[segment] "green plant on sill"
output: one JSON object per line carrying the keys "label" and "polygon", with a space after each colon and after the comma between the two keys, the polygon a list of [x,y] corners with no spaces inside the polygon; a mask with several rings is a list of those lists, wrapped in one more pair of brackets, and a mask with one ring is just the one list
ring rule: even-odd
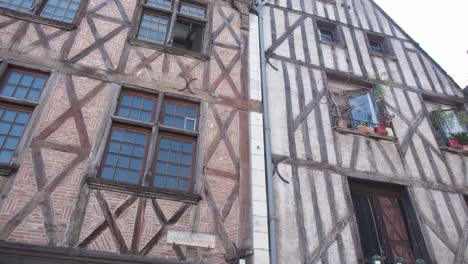
{"label": "green plant on sill", "polygon": [[468,125],[468,114],[465,112],[459,111],[461,112],[456,112],[452,109],[444,110],[440,105],[437,110],[431,112],[430,115],[431,120],[436,130],[443,131],[448,130],[451,134],[455,134],[453,131],[461,126],[464,127]]}
{"label": "green plant on sill", "polygon": [[458,132],[460,133],[456,133],[452,134],[453,138],[459,141],[460,144],[464,145],[468,145],[468,132]]}
{"label": "green plant on sill", "polygon": [[385,97],[385,90],[381,84],[374,83],[372,91],[374,97],[377,102],[382,101],[384,101]]}

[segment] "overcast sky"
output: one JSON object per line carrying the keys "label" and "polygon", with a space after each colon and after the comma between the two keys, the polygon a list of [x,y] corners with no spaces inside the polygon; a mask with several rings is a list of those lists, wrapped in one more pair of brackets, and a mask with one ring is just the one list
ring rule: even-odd
{"label": "overcast sky", "polygon": [[441,1],[431,0],[374,0],[381,7],[434,59],[447,71],[462,88],[468,85],[468,0],[445,0]]}

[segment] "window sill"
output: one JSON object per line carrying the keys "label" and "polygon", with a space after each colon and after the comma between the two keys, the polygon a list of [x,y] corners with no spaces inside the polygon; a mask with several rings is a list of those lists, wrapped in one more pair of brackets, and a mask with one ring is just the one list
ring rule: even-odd
{"label": "window sill", "polygon": [[332,4],[336,4],[336,1],[334,0],[319,0],[319,1]]}
{"label": "window sill", "polygon": [[397,138],[393,136],[389,136],[383,135],[377,133],[371,132],[366,132],[355,130],[349,128],[337,127],[333,127],[333,131],[334,130],[339,133],[344,134],[351,134],[358,135],[362,136],[379,140],[383,140],[396,142],[397,140]]}
{"label": "window sill", "polygon": [[159,127],[161,131],[173,133],[177,133],[189,136],[197,136],[200,134],[196,131],[186,130],[178,128],[168,126],[160,124]]}
{"label": "window sill", "polygon": [[4,15],[19,19],[25,20],[42,24],[62,29],[70,31],[76,29],[77,27],[75,24],[58,21],[46,18],[41,17],[37,15],[23,13],[18,11],[8,9],[4,8],[0,8],[0,15]]}
{"label": "window sill", "polygon": [[398,60],[397,57],[391,54],[384,53],[371,51],[370,54],[373,56],[379,57],[392,60],[396,61]]}
{"label": "window sill", "polygon": [[201,199],[201,195],[186,192],[172,191],[157,189],[149,187],[133,185],[100,178],[88,178],[87,183],[89,188],[93,189],[111,191],[133,195],[141,197],[163,199],[170,200],[192,204],[197,204]]}
{"label": "window sill", "polygon": [[328,45],[335,46],[341,48],[346,48],[346,45],[343,44],[338,42],[332,42],[321,40],[319,40],[320,43]]}
{"label": "window sill", "polygon": [[451,147],[443,146],[438,148],[440,148],[440,150],[448,152],[455,154],[466,156],[468,156],[468,149],[460,149]]}
{"label": "window sill", "polygon": [[0,176],[6,177],[10,176],[13,172],[15,172],[19,169],[19,165],[15,164],[0,163]]}
{"label": "window sill", "polygon": [[187,50],[174,47],[171,47],[160,44],[150,42],[134,38],[129,38],[129,43],[136,46],[139,46],[147,48],[154,49],[164,52],[176,55],[179,55],[189,57],[200,60],[205,61],[210,59],[210,56],[209,56],[205,54]]}

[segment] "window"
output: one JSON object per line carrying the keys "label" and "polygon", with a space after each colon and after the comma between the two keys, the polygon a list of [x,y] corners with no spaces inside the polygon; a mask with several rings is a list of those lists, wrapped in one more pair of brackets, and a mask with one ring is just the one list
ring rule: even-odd
{"label": "window", "polygon": [[433,125],[436,130],[436,136],[440,145],[445,145],[446,143],[449,147],[453,147],[449,141],[455,139],[459,141],[460,145],[468,145],[468,116],[466,112],[462,110],[463,106],[441,104],[429,102],[425,102],[426,107],[430,113],[431,120]]}
{"label": "window", "polygon": [[10,164],[18,147],[21,138],[44,88],[48,77],[45,73],[27,70],[20,68],[11,67],[6,70],[0,84],[0,164]]}
{"label": "window", "polygon": [[79,9],[81,0],[0,0],[0,7],[16,11],[22,13],[33,15],[57,21],[68,23],[73,23],[76,15]]}
{"label": "window", "polygon": [[206,23],[206,6],[192,2],[181,1],[176,5],[173,1],[167,0],[147,0],[142,2],[142,11],[141,18],[138,24],[137,34],[135,36],[136,39],[150,43],[179,48],[200,53],[203,52],[203,40]]}
{"label": "window", "polygon": [[[161,113],[157,116],[158,98],[165,95],[155,95],[132,91],[124,89],[119,98],[111,130],[101,165],[100,178],[136,185],[145,185],[149,182],[151,187],[175,191],[192,191],[194,182],[193,178],[196,145],[198,132],[197,124],[199,108],[197,104],[168,98],[162,100]],[[154,154],[150,157],[154,161],[145,164],[149,154],[149,146],[156,145]],[[143,174],[148,165],[151,172],[149,178],[144,181]],[[157,136],[151,136],[154,128],[157,132]]]}
{"label": "window", "polygon": [[319,32],[319,39],[322,41],[330,43],[337,43],[339,44],[341,42],[339,37],[340,35],[336,24],[331,23],[319,20],[317,20],[317,25]]}
{"label": "window", "polygon": [[388,55],[393,55],[393,53],[390,42],[385,36],[369,33],[367,33],[367,36],[370,53],[374,53]]}
{"label": "window", "polygon": [[403,188],[399,186],[388,186],[370,183],[350,182],[351,195],[357,222],[365,264],[374,256],[377,255],[384,259],[384,263],[394,263],[395,258],[400,257],[404,259],[404,263],[415,263],[415,259],[424,259],[426,263],[430,263],[425,245],[423,240],[412,209],[405,192]]}
{"label": "window", "polygon": [[335,118],[339,126],[355,128],[360,125],[374,128],[373,127],[380,124],[379,120],[383,112],[383,105],[376,102],[373,90],[371,86],[367,86],[354,85],[350,82],[346,83],[330,80],[328,83],[329,100],[330,107]]}

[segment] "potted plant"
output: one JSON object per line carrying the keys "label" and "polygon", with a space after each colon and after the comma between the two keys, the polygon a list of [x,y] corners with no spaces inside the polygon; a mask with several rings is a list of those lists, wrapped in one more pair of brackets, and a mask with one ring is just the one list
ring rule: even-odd
{"label": "potted plant", "polygon": [[[451,135],[453,135],[453,139],[449,139],[449,141],[453,141],[447,143],[449,147],[451,147],[449,144],[451,143],[452,144],[458,143],[458,147],[457,145],[453,146],[453,147],[457,147],[462,148],[466,150],[468,150],[468,132],[459,132],[457,133]],[[453,142],[454,141],[456,142]]]}
{"label": "potted plant", "polygon": [[415,264],[425,264],[425,261],[422,259],[417,259],[415,262]]}
{"label": "potted plant", "polygon": [[[392,133],[391,129],[392,121],[395,116],[395,115],[382,114],[378,116],[379,124],[374,128],[374,132],[379,133],[377,134],[388,135],[389,133],[389,129]],[[392,135],[393,137],[393,132]]]}
{"label": "potted plant", "polygon": [[[439,109],[431,112],[431,116],[430,116],[432,123],[437,131],[439,131],[441,134],[447,132],[453,136],[447,140],[447,146],[453,148],[463,148],[462,145],[468,145],[468,142],[466,142],[466,136],[467,132],[460,131],[454,133],[453,130],[460,130],[460,127],[466,127],[468,124],[468,115],[463,112],[459,112],[458,115],[451,109],[442,109],[440,106]],[[464,144],[459,140],[463,140]]]}
{"label": "potted plant", "polygon": [[403,264],[404,262],[404,258],[402,257],[397,257],[399,256],[395,257],[394,263],[397,264]]}

